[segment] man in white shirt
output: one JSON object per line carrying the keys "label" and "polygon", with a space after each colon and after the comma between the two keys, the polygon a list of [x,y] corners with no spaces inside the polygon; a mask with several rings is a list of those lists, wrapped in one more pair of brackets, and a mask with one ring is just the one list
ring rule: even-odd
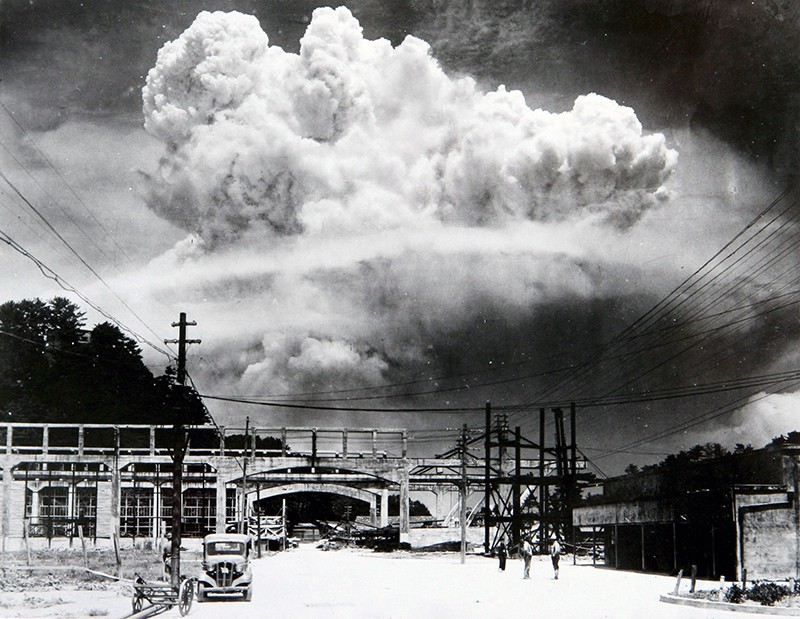
{"label": "man in white shirt", "polygon": [[551,558],[554,571],[554,578],[557,580],[559,576],[559,560],[561,552],[561,547],[559,542],[557,538],[554,538],[550,551]]}
{"label": "man in white shirt", "polygon": [[523,539],[521,546],[520,553],[523,559],[524,565],[524,572],[523,579],[529,579],[531,562],[533,553],[533,549],[529,539],[526,535]]}

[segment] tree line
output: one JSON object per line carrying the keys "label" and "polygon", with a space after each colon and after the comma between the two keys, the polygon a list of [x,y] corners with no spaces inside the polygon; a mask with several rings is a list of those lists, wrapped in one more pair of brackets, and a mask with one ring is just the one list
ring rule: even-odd
{"label": "tree line", "polygon": [[65,298],[56,297],[48,301],[33,299],[6,302],[0,305],[0,413],[5,421],[20,422],[137,424],[172,424],[180,411],[183,424],[201,424],[209,421],[200,397],[193,389],[177,384],[173,366],[167,366],[163,374],[155,376],[145,364],[138,344],[110,322],[103,322],[87,330],[85,316],[78,306]]}

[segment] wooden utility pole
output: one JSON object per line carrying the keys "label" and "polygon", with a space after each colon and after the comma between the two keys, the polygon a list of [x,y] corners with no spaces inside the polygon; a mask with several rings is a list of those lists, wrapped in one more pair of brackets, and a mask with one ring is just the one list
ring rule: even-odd
{"label": "wooden utility pole", "polygon": [[489,555],[491,551],[490,544],[490,526],[492,523],[492,515],[490,506],[491,500],[491,483],[490,479],[491,471],[491,404],[487,400],[485,408],[485,430],[484,453],[484,554]]}
{"label": "wooden utility pole", "polygon": [[460,560],[461,564],[465,563],[466,548],[467,506],[467,461],[467,425],[463,424],[461,439],[461,472],[460,497],[460,527],[461,531],[460,546]]}
{"label": "wooden utility pole", "polygon": [[202,343],[199,339],[189,341],[186,337],[186,327],[191,326],[196,326],[196,322],[187,322],[186,313],[181,312],[177,323],[173,322],[171,327],[179,327],[179,340],[165,340],[165,343],[178,343],[177,378],[181,396],[175,412],[174,428],[173,465],[172,511],[171,526],[171,556],[170,560],[171,584],[176,587],[180,585],[180,552],[182,532],[182,491],[183,461],[188,444],[185,436],[184,421],[184,404],[183,398],[186,378],[186,348],[189,343]]}
{"label": "wooden utility pole", "polygon": [[238,529],[239,533],[247,533],[249,528],[246,522],[247,516],[247,500],[246,496],[247,490],[247,475],[249,435],[249,415],[246,420],[244,443],[243,472],[241,488],[241,509]]}

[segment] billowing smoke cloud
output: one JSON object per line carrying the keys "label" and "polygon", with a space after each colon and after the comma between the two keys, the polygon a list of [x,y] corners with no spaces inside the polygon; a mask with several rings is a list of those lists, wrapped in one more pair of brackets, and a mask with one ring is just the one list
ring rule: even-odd
{"label": "billowing smoke cloud", "polygon": [[737,410],[727,419],[724,427],[700,430],[691,433],[685,443],[694,445],[710,442],[719,443],[732,450],[737,444],[750,445],[755,448],[761,448],[779,436],[798,431],[797,412],[800,401],[800,392],[796,392],[767,394],[761,393],[753,396],[748,403]]}
{"label": "billowing smoke cloud", "polygon": [[[348,9],[316,9],[296,55],[270,45],[256,18],[236,13],[201,13],[185,33],[161,49],[143,92],[146,129],[166,145],[159,171],[150,177],[150,207],[193,235],[193,240],[153,263],[161,277],[147,284],[164,298],[178,296],[220,316],[219,341],[215,378],[235,376],[241,393],[274,393],[367,386],[432,375],[478,359],[483,364],[530,330],[531,322],[566,300],[589,312],[594,299],[614,296],[620,288],[642,285],[636,268],[617,264],[607,248],[670,196],[664,185],[676,166],[677,155],[661,134],[645,134],[633,110],[594,93],[577,98],[572,109],[559,114],[527,107],[522,94],[502,88],[482,93],[471,78],[447,76],[432,57],[427,44],[411,36],[395,48],[386,40],[367,40]],[[628,247],[626,260],[638,261],[648,250]]]}
{"label": "billowing smoke cloud", "polygon": [[346,8],[316,10],[297,55],[270,46],[256,18],[236,13],[202,13],[182,36],[162,48],[144,90],[145,128],[168,146],[151,202],[158,213],[200,235],[210,245],[232,242],[246,233],[288,235],[321,230],[380,229],[419,225],[422,220],[485,226],[520,220],[549,221],[594,215],[623,228],[633,223],[663,195],[662,186],[675,165],[676,153],[666,147],[663,135],[645,135],[633,111],[599,95],[581,96],[569,112],[554,114],[528,108],[521,94],[500,89],[489,93],[479,92],[471,78],[450,79],[431,57],[428,45],[411,36],[395,49],[386,40],[366,41],[359,25]]}

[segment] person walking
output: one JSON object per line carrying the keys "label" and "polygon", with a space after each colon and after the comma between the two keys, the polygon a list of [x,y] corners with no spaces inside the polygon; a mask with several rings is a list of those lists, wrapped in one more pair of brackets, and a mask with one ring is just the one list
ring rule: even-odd
{"label": "person walking", "polygon": [[499,570],[504,572],[506,567],[507,553],[506,548],[504,542],[501,541],[497,548],[496,552],[499,562]]}
{"label": "person walking", "polygon": [[524,568],[523,579],[529,579],[530,575],[530,570],[531,562],[533,554],[533,549],[529,538],[526,535],[523,539],[520,551],[524,564]]}
{"label": "person walking", "polygon": [[550,554],[553,567],[554,571],[554,579],[558,581],[559,575],[559,563],[560,555],[562,551],[561,546],[557,538],[554,538],[553,542],[550,549]]}

